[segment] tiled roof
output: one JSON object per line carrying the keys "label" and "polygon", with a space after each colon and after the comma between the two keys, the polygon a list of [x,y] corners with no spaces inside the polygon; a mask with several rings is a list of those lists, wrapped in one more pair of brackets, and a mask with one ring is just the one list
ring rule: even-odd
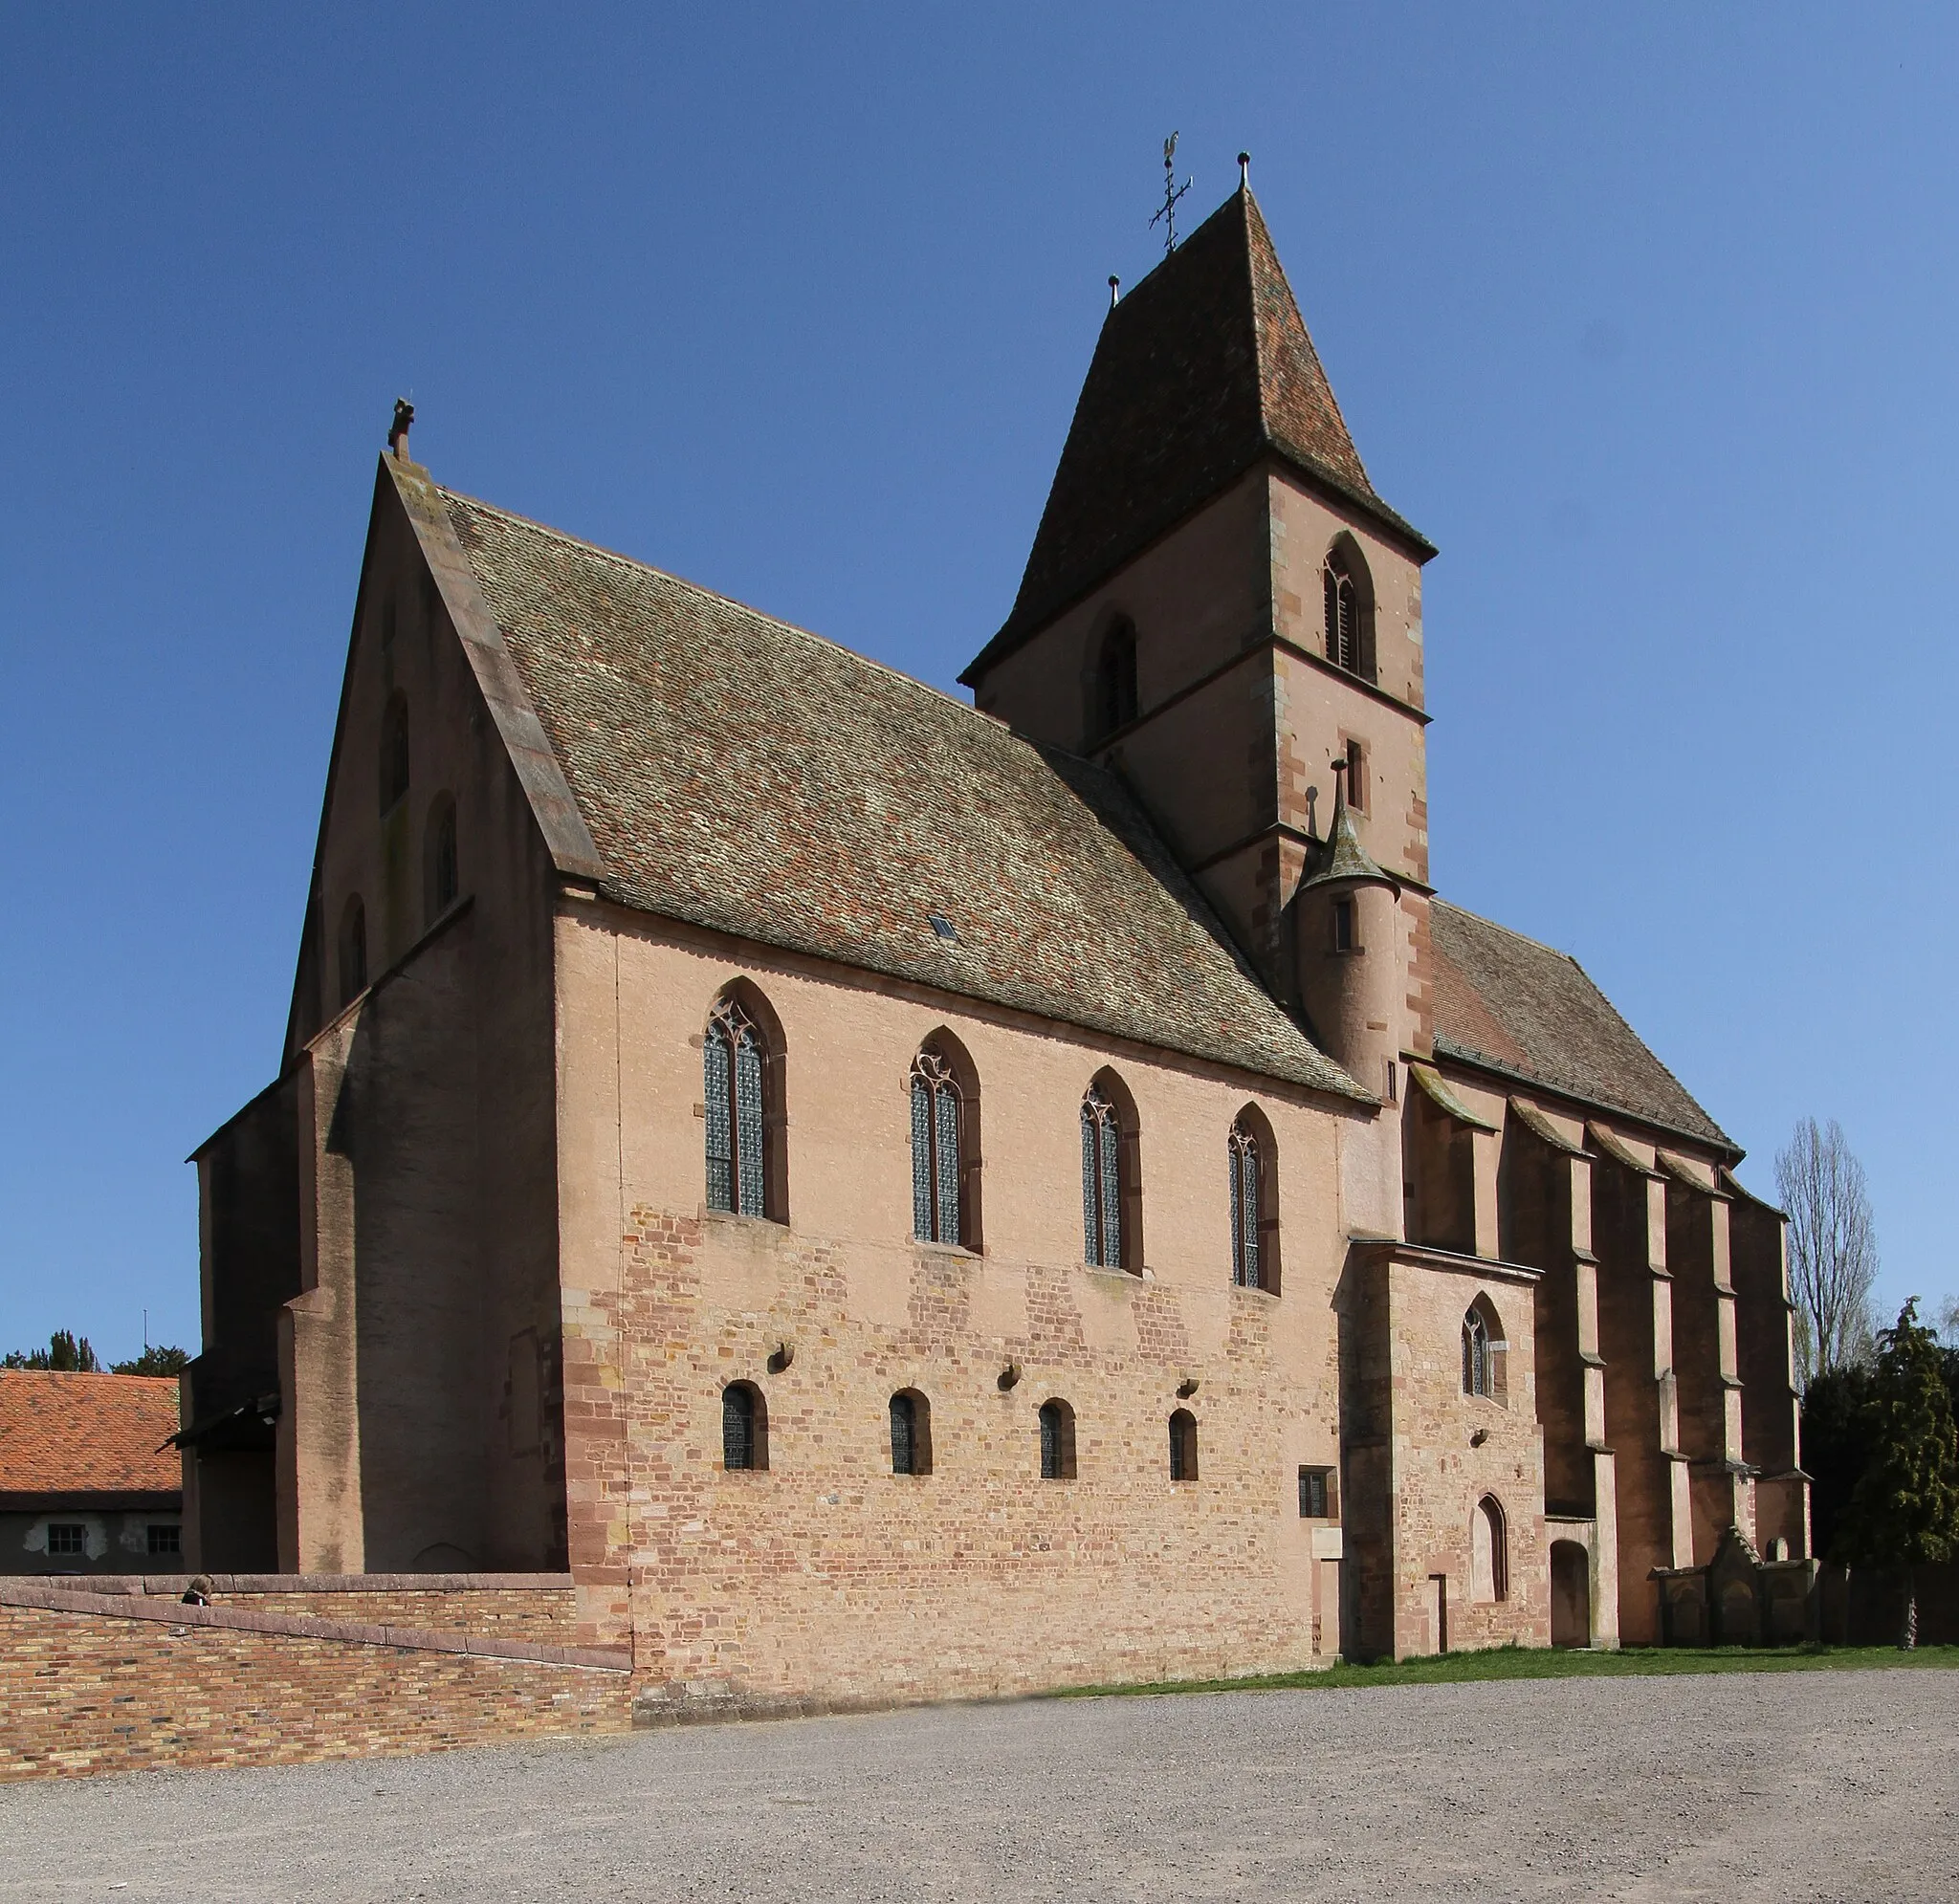
{"label": "tiled roof", "polygon": [[1270,451],[1288,460],[1429,554],[1428,543],[1379,498],[1364,470],[1252,195],[1242,189],[1110,310],[1101,332],[1011,615],[961,678],[969,684],[1064,607]]}
{"label": "tiled roof", "polygon": [[0,1370],[0,1494],[176,1493],[182,1486],[181,1459],[175,1449],[160,1446],[180,1428],[177,1379],[93,1373]]}
{"label": "tiled roof", "polygon": [[[1365,1097],[1306,1037],[1254,978],[1117,777],[1085,761],[1037,747],[969,706],[822,639],[641,564],[444,490],[446,513],[604,865],[599,889],[619,904],[1349,1096]],[[935,912],[953,925],[956,939],[934,930]]]}
{"label": "tiled roof", "polygon": [[1435,969],[1434,1001],[1437,1051],[1546,1086],[1581,1103],[1626,1113],[1639,1121],[1728,1149],[1737,1148],[1640,1040],[1574,958],[1437,899],[1430,908]]}

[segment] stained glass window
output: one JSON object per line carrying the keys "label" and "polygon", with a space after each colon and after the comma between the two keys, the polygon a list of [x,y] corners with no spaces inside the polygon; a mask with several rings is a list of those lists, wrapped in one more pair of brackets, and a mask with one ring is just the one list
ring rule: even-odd
{"label": "stained glass window", "polygon": [[723,999],[711,1017],[704,1043],[707,1185],[709,1208],[748,1215],[765,1215],[764,1086],[761,1040],[757,1027],[736,1001]]}
{"label": "stained glass window", "polygon": [[1085,1259],[1091,1265],[1112,1267],[1122,1266],[1120,1127],[1116,1106],[1093,1084],[1082,1101],[1081,1113],[1085,1241]]}
{"label": "stained glass window", "polygon": [[1233,1268],[1233,1281],[1242,1287],[1260,1287],[1260,1160],[1256,1137],[1242,1120],[1232,1126],[1228,1146]]}
{"label": "stained glass window", "polygon": [[960,1203],[960,1132],[962,1103],[958,1084],[944,1057],[929,1047],[918,1054],[912,1070],[912,1146],[914,1237],[951,1244],[963,1242]]}

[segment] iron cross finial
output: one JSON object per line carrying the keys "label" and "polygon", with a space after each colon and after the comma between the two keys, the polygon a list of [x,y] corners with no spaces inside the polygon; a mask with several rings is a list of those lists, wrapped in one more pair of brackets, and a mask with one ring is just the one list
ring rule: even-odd
{"label": "iron cross finial", "polygon": [[1161,220],[1166,228],[1166,256],[1175,252],[1177,241],[1175,215],[1176,203],[1190,189],[1192,181],[1188,176],[1181,186],[1176,186],[1174,176],[1175,154],[1179,134],[1174,130],[1163,144],[1165,177],[1163,205],[1153,216],[1149,224],[1153,227]]}

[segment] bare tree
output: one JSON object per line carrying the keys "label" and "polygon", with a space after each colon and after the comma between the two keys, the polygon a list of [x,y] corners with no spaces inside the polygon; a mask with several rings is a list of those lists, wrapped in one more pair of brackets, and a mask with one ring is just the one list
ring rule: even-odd
{"label": "bare tree", "polygon": [[1799,1382],[1805,1389],[1814,1376],[1869,1360],[1875,1341],[1871,1293],[1879,1265],[1875,1227],[1863,1169],[1851,1151],[1836,1119],[1820,1129],[1814,1117],[1803,1120],[1774,1162],[1778,1194],[1789,1218],[1789,1262],[1792,1299],[1795,1302]]}
{"label": "bare tree", "polygon": [[1944,1344],[1948,1348],[1959,1349],[1959,1294],[1947,1299],[1937,1317],[1937,1329]]}

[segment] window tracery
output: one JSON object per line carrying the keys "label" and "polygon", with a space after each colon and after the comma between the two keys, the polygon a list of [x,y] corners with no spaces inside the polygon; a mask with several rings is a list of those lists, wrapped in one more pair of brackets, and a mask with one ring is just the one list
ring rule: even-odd
{"label": "window tracery", "polygon": [[1261,1209],[1259,1147],[1256,1136],[1242,1117],[1232,1126],[1228,1145],[1230,1182],[1233,1280],[1239,1287],[1262,1287],[1260,1269]]}
{"label": "window tracery", "polygon": [[1085,1234],[1085,1261],[1093,1266],[1123,1267],[1121,1127],[1116,1105],[1098,1084],[1090,1084],[1081,1104],[1082,1170]]}
{"label": "window tracery", "polygon": [[911,1079],[913,1235],[918,1240],[957,1244],[965,1241],[961,1204],[963,1095],[957,1077],[944,1055],[928,1045],[914,1057]]}
{"label": "window tracery", "polygon": [[1487,1321],[1479,1307],[1472,1305],[1466,1312],[1463,1325],[1463,1388],[1465,1394],[1487,1398],[1493,1396],[1491,1340]]}
{"label": "window tracery", "polygon": [[764,1048],[759,1028],[735,998],[723,997],[711,1014],[704,1041],[707,1189],[708,1208],[738,1215],[759,1216],[766,1214],[765,1092]]}

